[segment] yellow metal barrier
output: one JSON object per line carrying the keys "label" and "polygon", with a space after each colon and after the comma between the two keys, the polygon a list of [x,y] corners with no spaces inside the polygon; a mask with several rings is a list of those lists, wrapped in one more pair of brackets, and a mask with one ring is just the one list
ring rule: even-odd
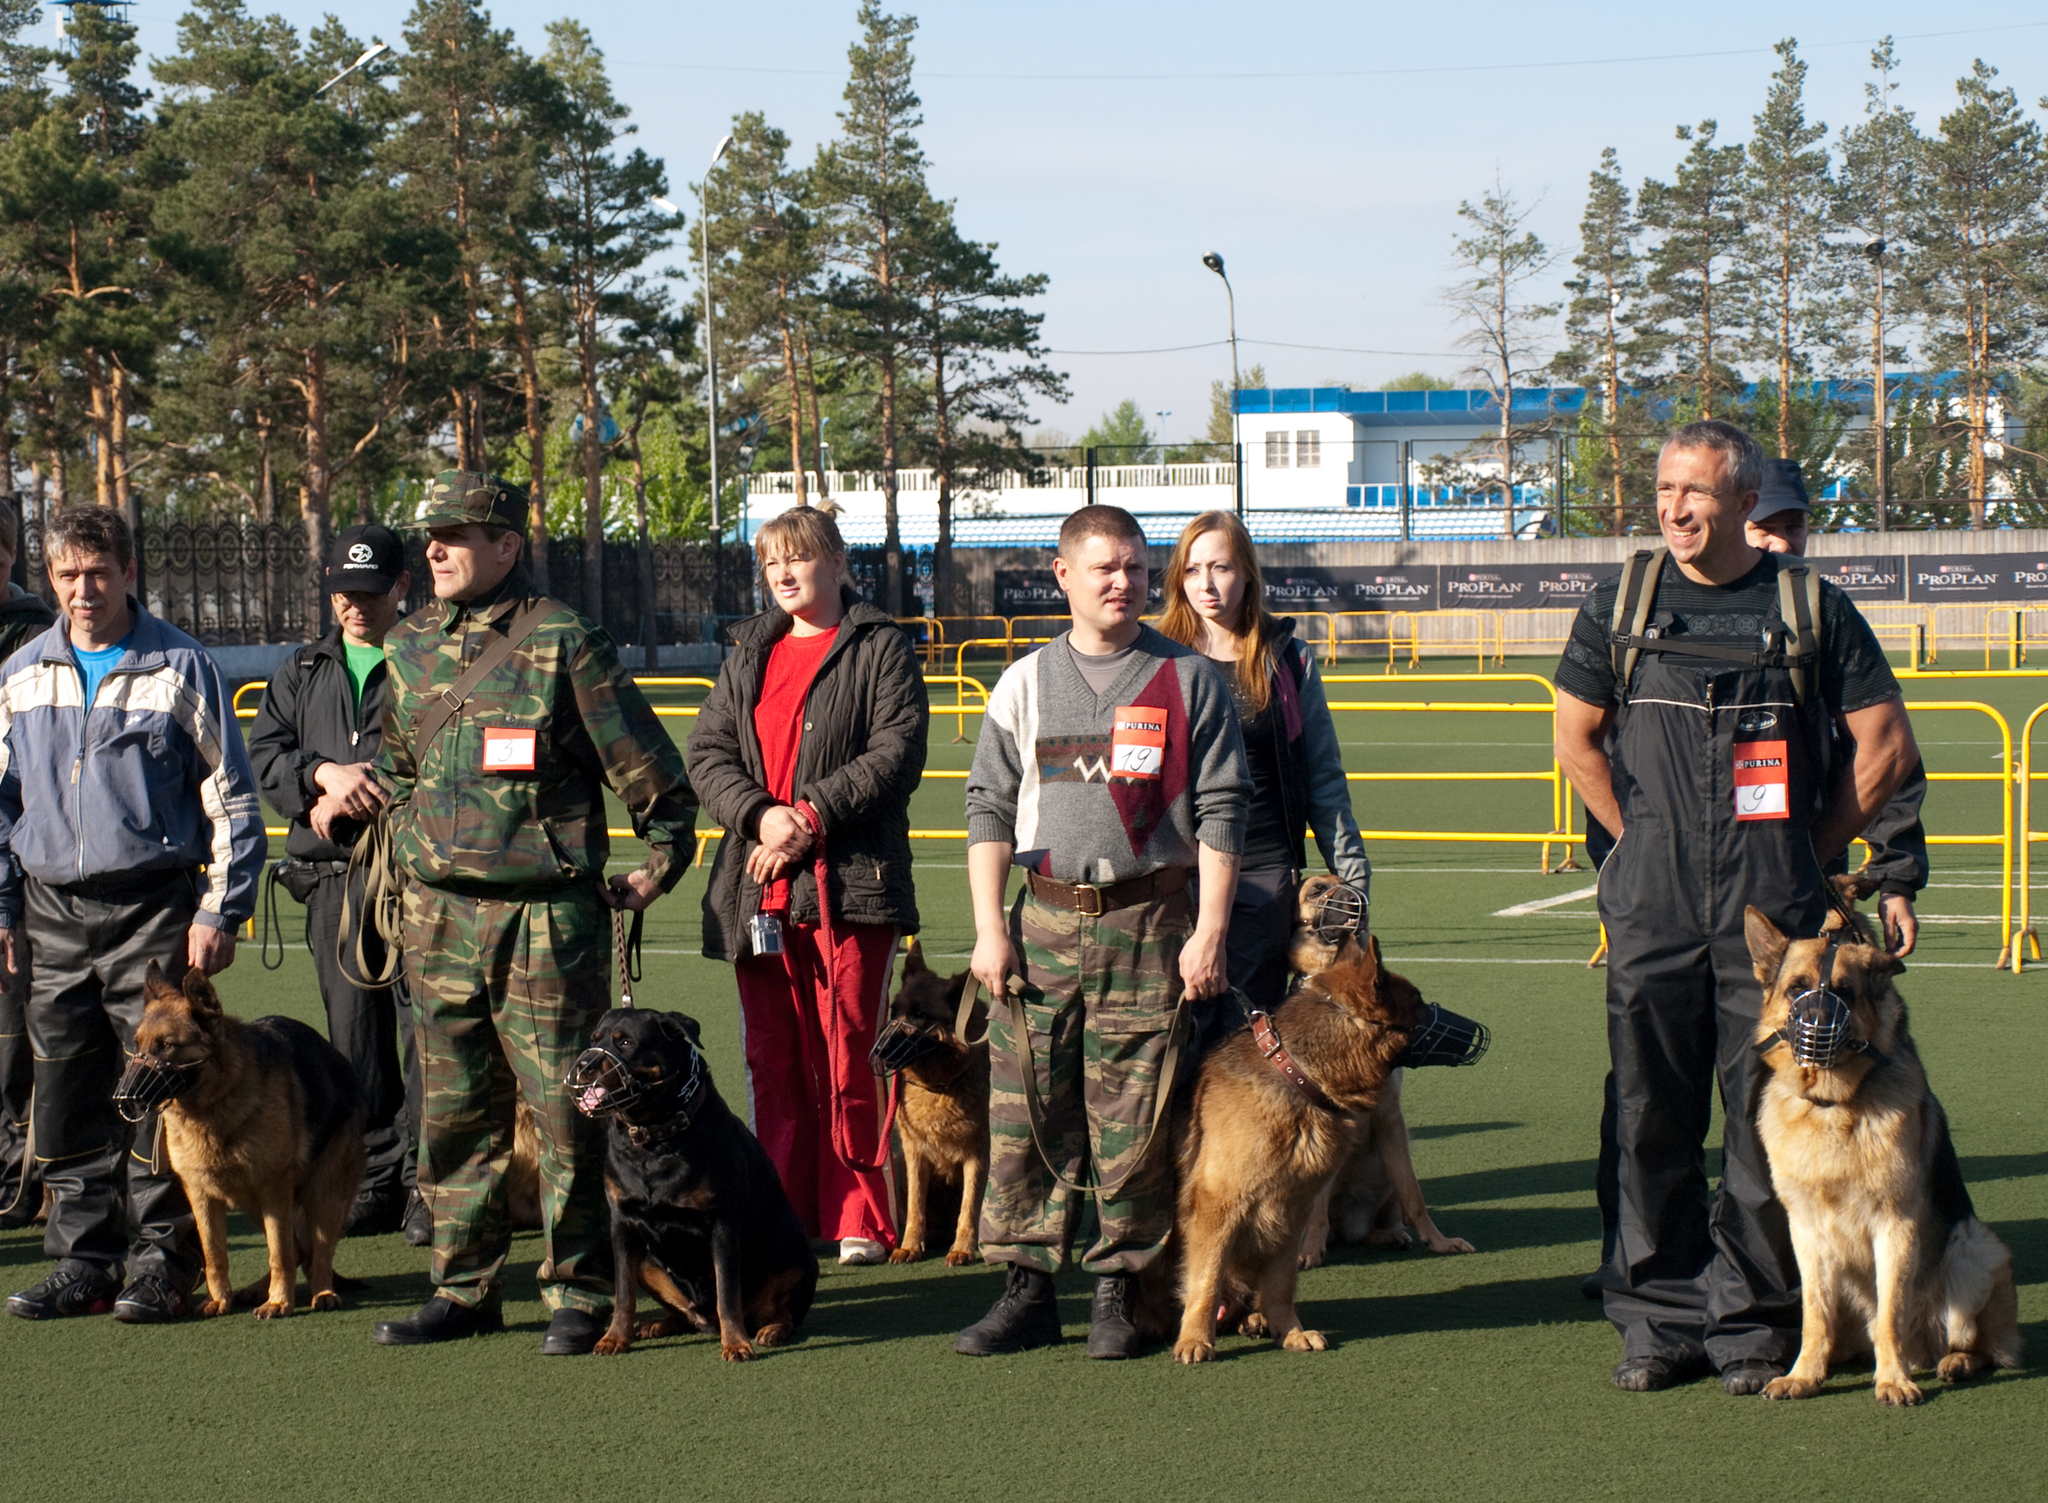
{"label": "yellow metal barrier", "polygon": [[[985,712],[989,696],[988,688],[978,680],[960,673],[952,675],[927,676],[923,679],[926,685],[950,684],[954,687],[956,704],[949,710],[945,707],[937,707],[932,710],[933,715],[952,713],[956,716],[956,734],[953,744],[964,743],[964,717],[971,709]],[[980,705],[968,706],[965,695],[971,690],[980,696]]]}
{"label": "yellow metal barrier", "polygon": [[2022,943],[2031,944],[2035,961],[2041,959],[2040,941],[2032,923],[2031,904],[2031,846],[2038,841],[2048,841],[2048,833],[2036,835],[2032,815],[2032,788],[2035,781],[2048,777],[2048,773],[2036,773],[2032,766],[2031,741],[2036,723],[2048,712],[2048,704],[2043,704],[2032,711],[2025,722],[2021,733],[2018,781],[2020,810],[2018,823],[2020,911],[2010,953],[2012,968],[2016,973],[2023,969]]}
{"label": "yellow metal barrier", "polygon": [[2014,777],[2013,740],[2009,724],[1995,708],[1978,701],[1907,701],[1905,707],[1909,714],[1950,712],[1980,714],[1990,719],[1998,728],[2001,746],[1999,771],[1984,773],[1928,773],[1929,782],[1990,782],[2000,784],[2001,830],[1998,835],[1927,835],[1929,845],[1969,845],[1998,847],[2001,855],[2001,943],[1996,966],[2003,969],[2013,951],[2014,808],[2012,785]]}

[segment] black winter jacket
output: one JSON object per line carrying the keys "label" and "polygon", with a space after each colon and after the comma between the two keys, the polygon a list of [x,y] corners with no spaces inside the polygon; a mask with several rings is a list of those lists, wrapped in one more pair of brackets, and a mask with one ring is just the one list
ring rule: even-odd
{"label": "black winter jacket", "polygon": [[[794,781],[795,798],[809,801],[824,823],[833,921],[919,928],[911,866],[908,803],[923,774],[929,711],[927,693],[907,637],[888,615],[842,587],[845,616],[807,695]],[[732,628],[734,646],[690,733],[686,754],[689,778],[706,811],[724,830],[703,901],[705,957],[730,961],[747,956],[744,923],[759,908],[760,888],[744,871],[763,814],[778,802],[767,793],[762,755],[753,722],[770,650],[791,626],[789,615],[774,607]],[[791,875],[791,915],[798,923],[818,921],[813,862],[807,857]]]}
{"label": "black winter jacket", "polygon": [[271,678],[246,743],[264,801],[292,822],[286,846],[289,855],[310,861],[346,860],[362,826],[350,820],[335,823],[340,842],[323,839],[311,827],[306,816],[322,794],[313,774],[325,762],[373,762],[380,750],[388,671],[382,662],[373,667],[365,683],[361,704],[355,705],[338,628],[288,656]]}
{"label": "black winter jacket", "polygon": [[0,601],[0,663],[4,661],[23,645],[47,631],[56,622],[56,613],[40,597],[24,591],[9,582]]}

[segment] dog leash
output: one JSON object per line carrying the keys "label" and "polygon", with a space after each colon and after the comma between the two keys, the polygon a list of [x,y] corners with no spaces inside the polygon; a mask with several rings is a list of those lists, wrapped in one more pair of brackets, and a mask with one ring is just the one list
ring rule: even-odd
{"label": "dog leash", "polygon": [[[814,1087],[829,1104],[830,1137],[835,1156],[851,1171],[882,1172],[890,1164],[890,1137],[900,1101],[901,1072],[890,1074],[886,1102],[878,1134],[876,1157],[871,1161],[862,1160],[849,1149],[850,1137],[844,1098],[830,1077],[820,1083],[807,1029],[799,1025],[798,1034],[805,1067]],[[826,1033],[825,1046],[829,1064],[840,1046],[839,1001],[836,986],[836,935],[830,912],[827,852],[822,820],[807,801],[800,800],[792,807],[812,833],[815,854],[813,868],[819,914],[819,933],[824,954]],[[795,946],[785,946],[784,960],[794,991],[801,996],[802,984],[796,969]]]}
{"label": "dog leash", "polygon": [[623,910],[615,909],[612,915],[616,955],[620,978],[620,1007],[629,1010],[635,1007],[633,984],[642,978],[641,949],[644,911],[633,910],[629,927]]}

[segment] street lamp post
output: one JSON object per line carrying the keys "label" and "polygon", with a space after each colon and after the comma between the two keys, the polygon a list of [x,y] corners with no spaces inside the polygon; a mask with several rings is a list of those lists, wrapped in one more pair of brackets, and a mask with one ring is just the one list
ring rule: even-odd
{"label": "street lamp post", "polygon": [[[706,211],[709,172],[720,163],[735,139],[729,132],[718,141],[699,190],[700,206],[700,240],[703,282],[707,390],[709,466],[713,557],[712,612],[717,615],[719,590],[722,580],[722,523],[718,446],[718,381],[715,351],[713,301],[708,243],[708,215]],[[664,197],[652,200],[655,206],[682,219],[681,210]]]}
{"label": "street lamp post", "polygon": [[380,41],[374,43],[363,51],[359,57],[346,68],[322,85],[315,93],[314,98],[320,98],[345,79],[382,55],[389,50],[388,45]]}
{"label": "street lamp post", "polygon": [[1172,416],[1171,410],[1155,410],[1155,415],[1161,419],[1161,426],[1159,435],[1160,445],[1160,460],[1162,464],[1165,462],[1166,452],[1164,441],[1165,422]]}
{"label": "street lamp post", "polygon": [[1238,407],[1238,393],[1240,385],[1237,340],[1234,315],[1234,292],[1229,281],[1221,254],[1212,251],[1203,255],[1202,264],[1221,278],[1226,288],[1229,311],[1229,333],[1233,376],[1230,400],[1232,423],[1237,512],[1241,518],[1244,511],[1243,459]]}
{"label": "street lamp post", "polygon": [[1884,306],[1885,284],[1883,258],[1888,243],[1881,237],[1871,237],[1861,249],[1871,262],[1875,279],[1875,295],[1873,309],[1873,412],[1874,457],[1873,477],[1876,494],[1876,527],[1881,532],[1887,530],[1888,494],[1887,394],[1885,389]]}

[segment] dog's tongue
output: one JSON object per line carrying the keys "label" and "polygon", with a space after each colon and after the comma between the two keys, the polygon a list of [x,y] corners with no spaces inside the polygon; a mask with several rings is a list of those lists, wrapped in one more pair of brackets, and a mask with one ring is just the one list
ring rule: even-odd
{"label": "dog's tongue", "polygon": [[608,1093],[603,1085],[591,1085],[582,1092],[577,1103],[580,1111],[587,1115],[596,1115]]}

